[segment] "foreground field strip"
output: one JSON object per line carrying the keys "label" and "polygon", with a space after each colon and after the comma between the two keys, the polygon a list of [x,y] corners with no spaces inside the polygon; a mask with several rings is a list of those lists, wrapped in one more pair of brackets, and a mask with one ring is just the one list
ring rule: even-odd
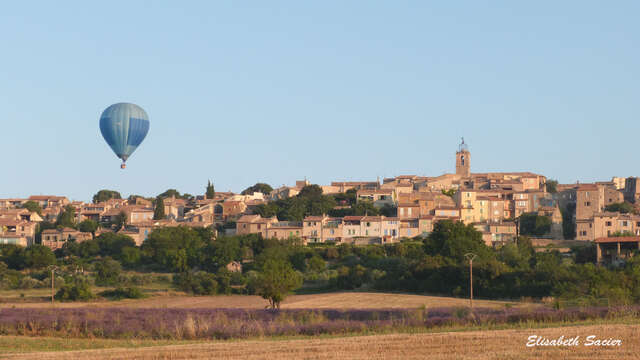
{"label": "foreground field strip", "polygon": [[[459,298],[404,294],[355,292],[338,292],[333,293],[306,295],[293,295],[286,298],[282,305],[282,309],[322,309],[326,308],[335,309],[365,309],[388,308],[416,308],[421,307],[468,306],[468,300]],[[100,307],[165,308],[247,308],[262,309],[267,305],[267,301],[258,296],[239,295],[219,296],[155,296],[147,299],[115,301],[91,302],[56,303],[55,308]],[[507,304],[519,306],[536,306],[532,304],[487,300],[474,300],[474,305],[481,307],[503,307]],[[0,308],[39,308],[52,306],[48,303],[41,302],[31,303],[16,303],[0,303]]]}
{"label": "foreground field strip", "polygon": [[[552,359],[637,359],[640,352],[640,325],[590,325],[534,329],[501,330],[412,334],[399,334],[329,338],[279,340],[220,341],[196,344],[147,347],[134,349],[118,348],[95,350],[48,353],[44,352],[23,354],[3,355],[5,359],[63,359],[67,360],[82,359],[239,359],[245,360],[270,358],[283,359],[382,359],[458,359],[462,358],[485,359],[529,359],[533,358]],[[557,338],[562,335],[566,338],[578,336],[582,339],[581,345],[573,347],[525,347],[530,335],[543,336],[549,338]],[[622,340],[622,346],[606,347],[584,346],[584,339],[590,335],[595,335],[599,338],[614,338]]]}

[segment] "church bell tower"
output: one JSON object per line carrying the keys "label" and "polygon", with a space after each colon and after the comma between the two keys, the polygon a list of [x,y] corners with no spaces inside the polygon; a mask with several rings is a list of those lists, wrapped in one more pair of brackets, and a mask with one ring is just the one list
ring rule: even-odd
{"label": "church bell tower", "polygon": [[464,141],[464,138],[462,138],[462,141],[456,153],[456,174],[462,176],[460,177],[466,178],[470,177],[470,153],[467,145]]}

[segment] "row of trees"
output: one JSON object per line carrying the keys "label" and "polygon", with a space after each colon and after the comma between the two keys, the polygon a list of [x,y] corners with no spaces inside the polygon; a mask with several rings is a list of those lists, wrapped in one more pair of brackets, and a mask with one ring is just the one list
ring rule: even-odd
{"label": "row of trees", "polygon": [[[176,273],[173,285],[180,289],[197,294],[209,294],[234,292],[265,295],[276,308],[287,292],[301,286],[318,291],[337,289],[368,289],[462,296],[468,295],[468,264],[463,256],[470,251],[478,256],[474,261],[474,287],[476,296],[488,298],[553,297],[565,299],[586,299],[590,301],[604,298],[615,303],[640,302],[640,258],[635,258],[618,268],[596,267],[594,247],[576,248],[570,258],[554,251],[536,253],[527,237],[520,237],[517,242],[495,249],[485,245],[480,234],[473,226],[451,221],[439,221],[430,236],[393,244],[360,246],[323,244],[304,247],[298,239],[283,241],[264,239],[257,235],[219,237],[214,241],[211,229],[179,227],[155,229],[139,248],[127,235],[106,233],[81,243],[69,242],[54,252],[37,244],[24,248],[8,245],[0,246],[0,261],[6,265],[7,271],[38,272],[52,264],[63,265],[77,269],[90,269],[97,285],[123,286],[121,273],[122,269]],[[241,273],[229,271],[226,266],[234,260],[243,264]]]}

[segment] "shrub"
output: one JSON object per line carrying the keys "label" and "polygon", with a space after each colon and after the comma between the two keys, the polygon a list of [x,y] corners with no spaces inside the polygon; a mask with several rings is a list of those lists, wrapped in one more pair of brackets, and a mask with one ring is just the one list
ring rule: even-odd
{"label": "shrub", "polygon": [[121,267],[119,263],[109,257],[106,257],[95,264],[95,281],[97,285],[114,285],[118,284],[121,271]]}
{"label": "shrub", "polygon": [[109,290],[99,293],[100,296],[110,298],[114,300],[129,299],[138,299],[147,297],[141,290],[135,287],[119,287],[113,290]]}
{"label": "shrub", "polygon": [[181,290],[198,295],[209,295],[216,294],[218,290],[218,284],[215,275],[206,272],[200,271],[198,272],[187,272],[176,274],[173,279],[174,285]]}
{"label": "shrub", "polygon": [[90,284],[85,280],[87,279],[77,278],[73,284],[68,284],[63,286],[54,296],[56,300],[63,301],[67,301],[90,300],[96,296],[91,292]]}

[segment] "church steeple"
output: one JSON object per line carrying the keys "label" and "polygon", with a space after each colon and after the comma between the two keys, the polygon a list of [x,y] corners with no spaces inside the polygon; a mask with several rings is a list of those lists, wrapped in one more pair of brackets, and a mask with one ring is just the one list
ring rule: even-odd
{"label": "church steeple", "polygon": [[470,153],[467,145],[464,141],[463,137],[456,153],[456,174],[465,177],[470,177]]}

